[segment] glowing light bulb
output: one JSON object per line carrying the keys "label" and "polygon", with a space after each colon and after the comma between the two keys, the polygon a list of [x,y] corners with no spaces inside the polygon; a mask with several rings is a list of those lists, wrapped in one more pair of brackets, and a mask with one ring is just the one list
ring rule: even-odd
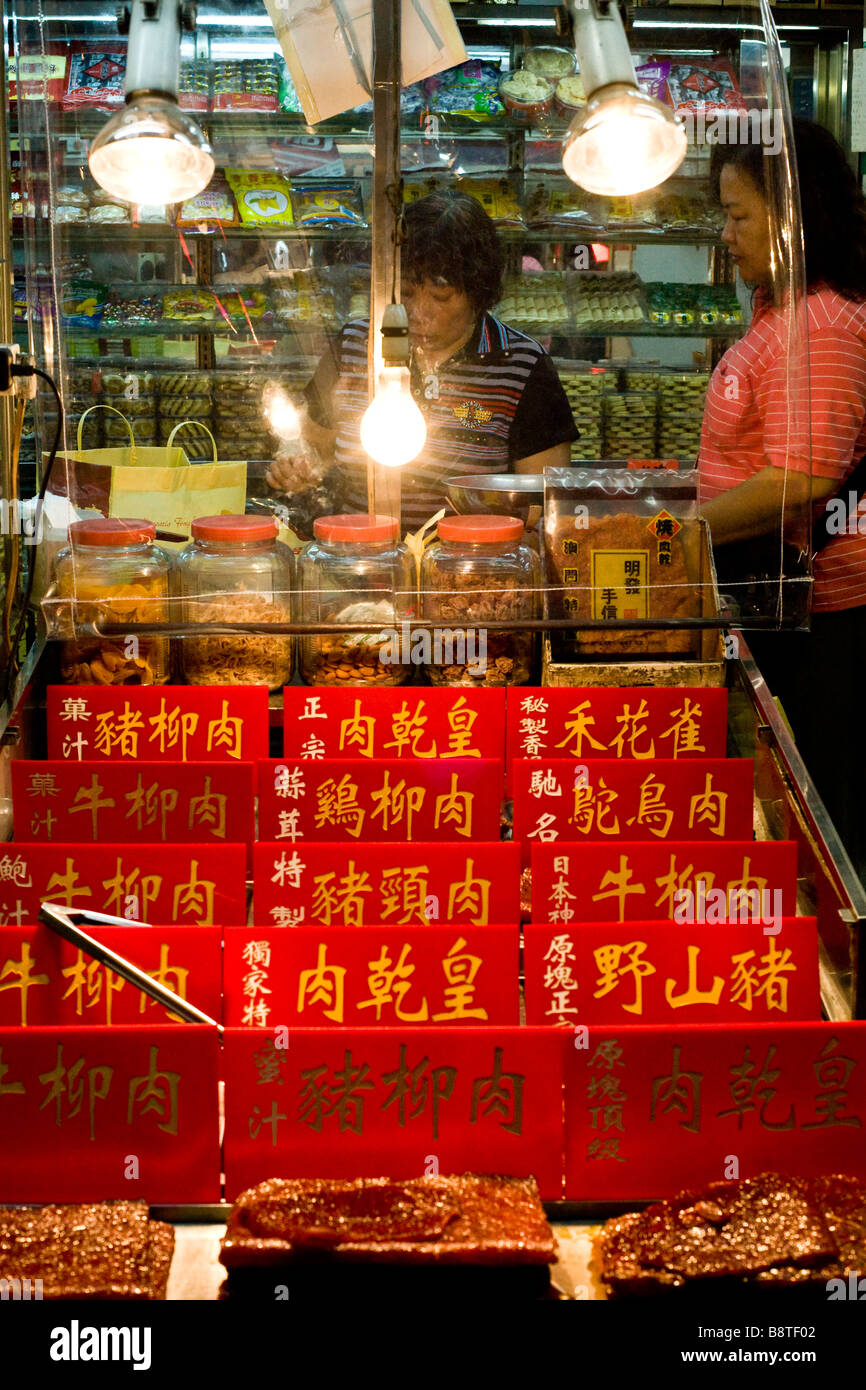
{"label": "glowing light bulb", "polygon": [[362,416],[360,428],[361,439],[364,449],[377,462],[388,467],[401,467],[417,457],[424,445],[426,438],[426,424],[422,414],[412,397],[409,371],[406,366],[385,366],[380,374],[374,398]]}
{"label": "glowing light bulb", "polygon": [[301,421],[299,411],[279,386],[271,386],[264,392],[264,413],[270,429],[282,440],[295,442],[301,439]]}
{"label": "glowing light bulb", "polygon": [[586,191],[604,196],[626,196],[656,187],[675,172],[685,157],[687,146],[686,130],[676,119],[672,110],[636,87],[623,83],[613,83],[594,92],[584,111],[575,118],[563,143],[563,168],[568,177]]}
{"label": "glowing light bulb", "polygon": [[211,148],[197,124],[172,101],[158,95],[146,94],[132,99],[103,126],[91,147],[87,161],[95,181],[112,196],[134,203],[161,204],[181,202],[198,194],[210,182],[215,166]]}

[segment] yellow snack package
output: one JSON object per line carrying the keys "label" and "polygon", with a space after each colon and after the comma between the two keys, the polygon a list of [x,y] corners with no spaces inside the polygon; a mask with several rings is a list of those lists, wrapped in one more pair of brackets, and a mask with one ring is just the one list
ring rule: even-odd
{"label": "yellow snack package", "polygon": [[294,220],[291,201],[291,186],[287,179],[271,171],[255,170],[226,169],[225,174],[236,200],[242,225],[293,225]]}

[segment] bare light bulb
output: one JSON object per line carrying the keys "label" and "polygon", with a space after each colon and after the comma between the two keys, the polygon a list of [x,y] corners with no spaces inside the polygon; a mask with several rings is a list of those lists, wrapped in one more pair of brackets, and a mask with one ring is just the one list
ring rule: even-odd
{"label": "bare light bulb", "polygon": [[161,96],[145,94],[131,100],[103,126],[91,147],[88,162],[95,181],[112,196],[132,203],[161,204],[181,202],[198,194],[210,181],[215,167],[213,153],[199,126],[171,100]]}
{"label": "bare light bulb", "polygon": [[399,467],[409,463],[422,451],[426,438],[426,422],[412,396],[409,369],[403,365],[384,367],[380,373],[374,398],[362,416],[360,427],[361,441],[366,452],[377,462],[384,466]]}
{"label": "bare light bulb", "polygon": [[588,192],[609,197],[631,195],[656,187],[673,174],[683,161],[687,148],[686,131],[671,109],[639,89],[626,83],[613,83],[594,92],[585,109],[575,118],[563,143],[563,169],[570,179]]}

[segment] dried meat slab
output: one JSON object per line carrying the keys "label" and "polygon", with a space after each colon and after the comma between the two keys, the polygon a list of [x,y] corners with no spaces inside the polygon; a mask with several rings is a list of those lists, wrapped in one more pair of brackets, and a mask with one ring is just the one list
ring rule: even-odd
{"label": "dried meat slab", "polygon": [[113,1202],[31,1207],[0,1208],[0,1277],[41,1279],[43,1299],[165,1299],[175,1235],[171,1225],[149,1220],[146,1202]]}
{"label": "dried meat slab", "polygon": [[646,1294],[726,1282],[731,1287],[745,1283],[775,1285],[806,1283],[828,1278],[839,1262],[840,1242],[846,1239],[853,1250],[866,1229],[862,1201],[858,1204],[848,1179],[836,1179],[834,1216],[826,1203],[833,1188],[823,1189],[812,1180],[764,1174],[742,1182],[718,1182],[606,1222],[597,1243],[603,1280],[612,1296]]}
{"label": "dried meat slab", "polygon": [[219,1258],[228,1270],[275,1268],[299,1259],[308,1261],[320,1257],[355,1263],[409,1266],[546,1266],[555,1260],[555,1243],[533,1179],[467,1175],[455,1177],[433,1176],[399,1182],[387,1179],[323,1180],[268,1180],[240,1195],[230,1215]]}

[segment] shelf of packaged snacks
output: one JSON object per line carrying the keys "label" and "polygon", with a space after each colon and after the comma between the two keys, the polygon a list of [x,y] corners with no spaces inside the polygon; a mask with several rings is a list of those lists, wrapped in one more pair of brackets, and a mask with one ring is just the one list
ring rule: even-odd
{"label": "shelf of packaged snacks", "polygon": [[[340,227],[310,229],[287,226],[226,227],[219,231],[200,231],[190,228],[116,223],[109,225],[113,242],[146,241],[174,242],[181,231],[185,241],[213,241],[215,237],[254,239],[271,238],[286,241],[300,240],[369,243],[371,236],[370,228]],[[664,244],[721,246],[718,232],[657,229],[609,229],[593,226],[578,225],[540,228],[499,227],[501,239],[510,244],[529,242],[540,244],[564,242],[579,244],[603,243],[613,245]],[[81,224],[62,224],[60,230],[73,246],[90,246],[105,250],[106,227]]]}

